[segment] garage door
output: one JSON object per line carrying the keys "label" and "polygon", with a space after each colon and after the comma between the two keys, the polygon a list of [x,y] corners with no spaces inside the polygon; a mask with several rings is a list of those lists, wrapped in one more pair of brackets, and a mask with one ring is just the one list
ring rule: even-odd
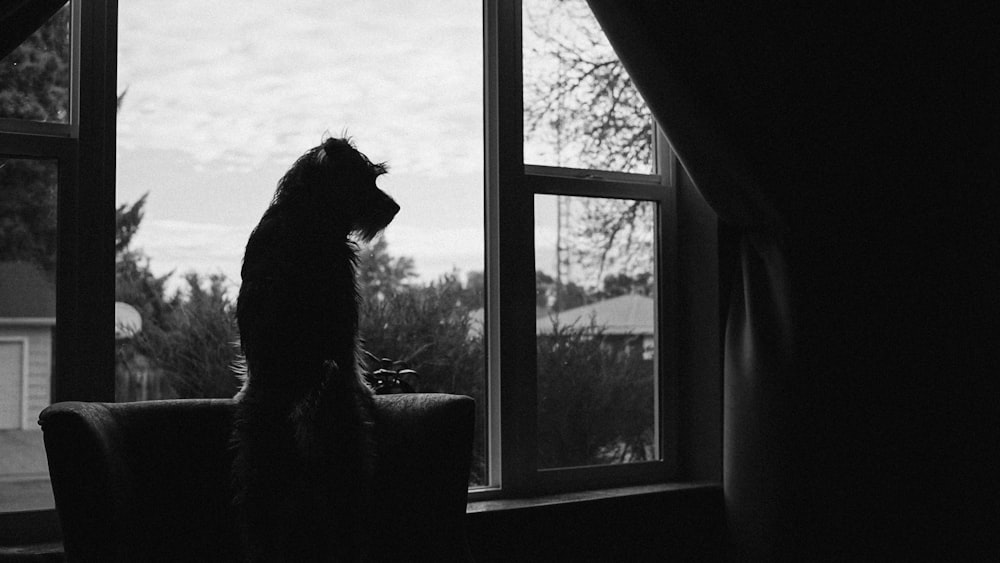
{"label": "garage door", "polygon": [[8,429],[21,428],[22,416],[24,365],[24,343],[19,341],[0,341],[0,429]]}

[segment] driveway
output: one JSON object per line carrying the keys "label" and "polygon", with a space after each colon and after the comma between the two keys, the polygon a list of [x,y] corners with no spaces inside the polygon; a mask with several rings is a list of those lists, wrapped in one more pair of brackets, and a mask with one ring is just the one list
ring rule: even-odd
{"label": "driveway", "polygon": [[41,430],[0,430],[0,511],[38,510],[54,507],[42,435]]}

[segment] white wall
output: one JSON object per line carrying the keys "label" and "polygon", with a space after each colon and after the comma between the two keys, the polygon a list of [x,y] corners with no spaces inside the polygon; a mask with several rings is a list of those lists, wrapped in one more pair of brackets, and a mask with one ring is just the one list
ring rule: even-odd
{"label": "white wall", "polygon": [[0,401],[0,426],[5,429],[18,428],[35,430],[39,428],[37,423],[39,412],[50,404],[51,396],[52,351],[52,326],[21,326],[8,324],[0,327]]}

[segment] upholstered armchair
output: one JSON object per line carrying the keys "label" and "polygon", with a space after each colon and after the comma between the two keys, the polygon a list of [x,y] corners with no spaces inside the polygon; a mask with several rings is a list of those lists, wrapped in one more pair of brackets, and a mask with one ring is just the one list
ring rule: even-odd
{"label": "upholstered armchair", "polygon": [[[221,562],[238,560],[237,535],[231,502],[230,471],[232,456],[229,441],[234,402],[226,399],[196,399],[124,403],[59,403],[44,410],[41,419],[52,484],[69,561],[190,561]],[[470,561],[464,523],[473,436],[474,404],[469,397],[439,394],[376,395],[375,436],[377,447],[375,509],[380,527],[376,532],[377,561]]]}

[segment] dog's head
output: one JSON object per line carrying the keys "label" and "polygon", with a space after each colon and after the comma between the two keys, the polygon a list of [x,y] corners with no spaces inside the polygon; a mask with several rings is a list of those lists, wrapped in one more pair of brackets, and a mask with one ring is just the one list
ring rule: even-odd
{"label": "dog's head", "polygon": [[376,186],[376,179],[387,171],[386,164],[374,163],[356,149],[349,139],[329,138],[300,157],[280,182],[273,202],[300,207],[302,211],[315,216],[332,228],[356,234],[361,240],[369,241],[387,226],[399,210],[398,204],[388,195]]}

